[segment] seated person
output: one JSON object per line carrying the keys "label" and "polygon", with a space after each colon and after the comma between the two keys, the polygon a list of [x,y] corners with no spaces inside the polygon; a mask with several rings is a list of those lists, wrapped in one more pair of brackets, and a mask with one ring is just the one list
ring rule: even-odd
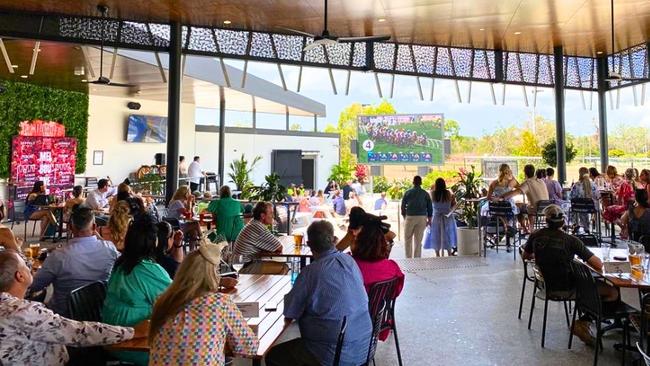
{"label": "seated person", "polygon": [[341,191],[336,190],[334,193],[333,204],[333,209],[335,214],[341,216],[345,216],[347,213],[346,203],[342,195]]}
{"label": "seated person", "polygon": [[[173,196],[168,205],[166,217],[179,220],[184,220],[189,216],[190,219],[193,215],[193,211],[195,199],[193,194],[192,194],[187,186],[180,186]],[[190,243],[190,248],[194,248],[201,235],[200,225],[198,221],[181,222],[181,228],[185,236],[189,237]]]}
{"label": "seated person", "polygon": [[[384,224],[379,216],[369,215],[362,229],[358,234],[355,241],[352,252],[352,256],[359,267],[362,275],[365,288],[369,292],[371,287],[376,283],[396,278],[399,278],[393,299],[401,293],[404,282],[404,275],[399,266],[395,261],[388,259],[391,247],[387,241],[383,229]],[[387,331],[379,334],[379,340],[386,340],[391,332]]]}
{"label": "seated person", "polygon": [[534,223],[534,219],[537,211],[536,204],[541,200],[548,200],[549,196],[545,182],[535,177],[535,169],[533,165],[527,164],[524,168],[526,179],[513,190],[502,195],[501,199],[506,200],[518,194],[524,194],[527,199],[527,208],[528,220],[527,227],[525,227],[525,233],[530,233],[532,230],[532,223]]}
{"label": "seated person", "polygon": [[93,212],[88,208],[79,208],[72,213],[70,226],[73,238],[55,250],[51,251],[36,274],[30,289],[33,292],[41,291],[52,283],[54,290],[53,295],[48,305],[54,312],[63,316],[68,316],[68,307],[69,295],[71,291],[87,284],[98,281],[107,281],[110,275],[114,264],[119,254],[112,242],[103,240],[96,235],[96,226]]}
{"label": "seated person", "polygon": [[[107,286],[107,291],[102,314],[102,320],[109,324],[127,326],[131,326],[150,318],[153,305],[158,296],[165,291],[171,283],[171,279],[165,269],[155,262],[155,250],[157,239],[157,229],[152,218],[144,215],[137,218],[129,227],[125,239],[125,244],[123,253],[116,261]],[[114,352],[114,356],[123,361],[134,363],[138,365],[148,365],[148,354],[137,352]]]}
{"label": "seated person", "polygon": [[285,296],[284,305],[285,325],[297,320],[302,337],[274,346],[265,357],[266,366],[303,365],[332,365],[343,317],[347,317],[347,328],[342,349],[340,361],[340,365],[359,365],[365,363],[372,329],[368,308],[368,299],[363,283],[361,272],[352,257],[336,250],[332,224],[326,221],[314,221],[307,230],[308,245],[314,255],[314,261],[302,270],[290,292]]}
{"label": "seated person", "polygon": [[[375,218],[380,221],[386,219],[386,216],[380,216],[380,217],[366,213],[361,207],[353,207],[350,212],[348,230],[346,234],[336,245],[337,250],[344,251],[349,247],[352,251],[356,242],[356,238],[369,218]],[[382,231],[384,232],[385,238],[390,247],[388,252],[389,254],[393,245],[393,241],[396,236],[394,232],[390,231],[390,225],[384,222],[381,222]]]}
{"label": "seated person", "polygon": [[[308,201],[310,206],[318,206],[322,204],[321,201],[320,196],[317,196],[316,191],[317,190],[311,190],[309,199]],[[322,191],[319,191],[319,192],[322,197]]]}
{"label": "seated person", "polygon": [[374,210],[377,211],[381,211],[386,209],[388,203],[386,199],[386,192],[382,192],[380,198],[377,199],[374,204]]}
{"label": "seated person", "polygon": [[0,253],[0,339],[0,363],[8,365],[64,365],[70,360],[65,346],[82,347],[108,345],[139,337],[146,336],[146,325],[140,324],[134,328],[108,325],[103,323],[75,321],[54,313],[41,303],[24,300],[25,295],[32,281],[32,274],[22,257],[12,249]]}
{"label": "seated person", "polygon": [[24,217],[30,220],[41,221],[40,239],[38,240],[43,240],[49,225],[56,225],[57,223],[56,219],[51,211],[47,208],[41,209],[40,206],[44,206],[48,204],[48,197],[46,193],[46,187],[43,181],[36,181],[30,193],[28,193],[25,203],[24,213]]}
{"label": "seated person", "polygon": [[216,223],[216,227],[217,233],[225,237],[226,240],[230,242],[235,241],[244,226],[243,220],[241,216],[244,210],[240,202],[232,198],[230,187],[226,185],[221,187],[220,192],[219,199],[211,202],[207,208],[208,212],[212,213],[213,219]]}
{"label": "seated person", "polygon": [[0,199],[0,246],[7,250],[13,250],[17,252],[21,252],[22,243],[23,245],[22,239],[16,238],[12,230],[9,228],[1,224],[6,216],[6,208],[3,201]]}
{"label": "seated person", "polygon": [[253,209],[253,219],[243,229],[235,241],[233,254],[237,256],[241,255],[244,265],[238,273],[245,274],[287,274],[289,269],[285,263],[277,262],[270,260],[261,260],[259,254],[263,252],[282,253],[283,247],[279,239],[266,227],[273,224],[273,206],[267,202],[258,202]]}
{"label": "seated person", "polygon": [[103,213],[95,218],[99,226],[107,225],[108,217],[103,214],[104,211],[109,208],[109,197],[113,196],[116,192],[116,188],[112,187],[108,179],[100,179],[97,184],[97,189],[88,192],[86,200],[82,205],[83,206]]}
{"label": "seated person", "polygon": [[638,242],[644,235],[646,239],[650,239],[650,210],[648,200],[648,191],[644,189],[637,189],[635,192],[635,203],[628,211],[624,213],[621,219],[623,228],[621,235],[623,237],[629,238]]}
{"label": "seated person", "polygon": [[99,232],[102,238],[112,241],[118,251],[122,251],[124,247],[124,238],[132,218],[130,214],[129,202],[123,200],[116,203],[112,211],[109,219],[107,225],[99,228]]}
{"label": "seated person", "polygon": [[71,214],[73,209],[81,205],[85,202],[85,198],[82,197],[83,192],[83,188],[81,185],[73,186],[72,194],[72,198],[65,201],[64,208],[64,217],[65,221],[69,221],[70,214]]}
{"label": "seated person", "polygon": [[172,227],[168,222],[162,221],[157,224],[158,232],[158,238],[156,246],[155,255],[156,262],[164,268],[172,279],[173,279],[181,262],[183,261],[184,255],[182,244],[183,234],[179,229],[174,231]]}
{"label": "seated person", "polygon": [[297,199],[299,203],[298,212],[311,212],[311,207],[309,199],[305,194],[305,196],[301,196],[297,198]]}
{"label": "seated person", "polygon": [[[523,259],[533,259],[542,272],[547,283],[553,283],[555,291],[571,292],[575,291],[573,278],[570,265],[573,260],[577,256],[598,272],[602,271],[602,261],[596,256],[576,237],[562,231],[565,221],[564,213],[560,207],[553,204],[545,208],[543,212],[547,227],[532,233],[524,247]],[[593,345],[594,339],[589,330],[590,322],[588,317],[583,317],[575,323],[574,334],[588,345]],[[618,291],[614,288],[599,281],[598,290],[603,302],[618,301]]]}
{"label": "seated person", "polygon": [[197,204],[197,211],[200,215],[200,213],[204,213],[207,209],[212,200],[212,194],[207,191],[203,193],[203,197],[202,198]]}
{"label": "seated person", "polygon": [[[219,245],[204,241],[197,250],[190,253],[182,263],[172,284],[157,300],[152,311],[149,339],[151,345],[150,354],[150,365],[225,365],[224,349],[228,348],[234,355],[249,356],[255,355],[258,347],[258,339],[247,323],[231,296],[220,293],[219,288],[224,285],[219,275],[219,267],[221,260],[221,251],[225,243]],[[236,279],[228,278],[231,287],[236,285]]]}

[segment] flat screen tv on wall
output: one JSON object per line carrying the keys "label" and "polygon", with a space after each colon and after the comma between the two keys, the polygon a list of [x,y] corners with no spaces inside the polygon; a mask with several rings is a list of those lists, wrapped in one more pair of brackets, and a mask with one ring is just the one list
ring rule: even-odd
{"label": "flat screen tv on wall", "polygon": [[128,118],[128,126],[126,140],[128,142],[162,143],[165,143],[167,138],[167,117],[138,115],[130,115]]}

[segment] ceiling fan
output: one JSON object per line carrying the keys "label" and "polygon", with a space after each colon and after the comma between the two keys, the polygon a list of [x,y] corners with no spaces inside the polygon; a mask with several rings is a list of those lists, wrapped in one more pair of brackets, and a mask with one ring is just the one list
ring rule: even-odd
{"label": "ceiling fan", "polygon": [[322,45],[331,45],[339,43],[364,42],[381,42],[390,40],[391,36],[389,35],[370,36],[350,37],[337,37],[330,34],[327,28],[328,24],[328,0],[324,0],[324,29],[320,35],[316,35],[298,30],[287,28],[281,28],[298,35],[309,37],[313,39],[313,42],[303,48],[303,53],[304,52]]}
{"label": "ceiling fan", "polygon": [[108,6],[104,5],[98,5],[97,8],[100,13],[102,18],[101,22],[100,51],[100,74],[97,80],[89,81],[85,83],[91,84],[109,86],[120,87],[133,88],[137,86],[133,84],[119,83],[113,82],[107,77],[103,75],[103,67],[104,45],[104,35],[105,21],[108,11]]}
{"label": "ceiling fan", "polygon": [[[611,83],[624,81],[643,82],[650,82],[650,78],[627,78],[623,77],[620,73],[612,69],[608,71],[608,74],[605,80]],[[614,17],[614,0],[610,0],[611,8],[611,38],[612,56],[615,52],[614,48],[615,46],[615,40]]]}

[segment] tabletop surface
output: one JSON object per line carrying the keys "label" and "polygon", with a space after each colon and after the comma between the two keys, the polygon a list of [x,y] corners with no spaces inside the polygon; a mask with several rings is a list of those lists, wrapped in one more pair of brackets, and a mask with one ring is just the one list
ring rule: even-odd
{"label": "tabletop surface", "polygon": [[283,246],[282,254],[268,252],[260,253],[260,257],[306,257],[310,258],[314,256],[313,255],[310,248],[305,243],[300,247],[297,248],[295,244],[293,235],[282,235],[278,237]]}
{"label": "tabletop surface", "polygon": [[[284,326],[283,307],[284,295],[291,290],[290,276],[268,275],[240,275],[238,284],[235,290],[229,292],[234,302],[259,302],[259,317],[253,318],[246,318],[247,324],[257,333],[259,340],[259,348],[254,358],[262,358],[283,331]],[[132,351],[149,352],[148,338],[136,338],[106,347],[112,351]],[[267,304],[275,307],[276,311],[266,311]]]}
{"label": "tabletop surface", "polygon": [[[631,277],[629,273],[616,274],[610,273],[603,273],[603,276],[615,286],[617,287],[636,288],[650,288],[650,274],[646,273],[644,274],[643,278],[637,279]],[[618,248],[610,248],[609,261],[618,262],[629,262],[628,253],[628,249]],[[589,249],[603,262],[602,248],[594,248],[590,247]],[[614,257],[626,258],[624,261],[615,260]]]}

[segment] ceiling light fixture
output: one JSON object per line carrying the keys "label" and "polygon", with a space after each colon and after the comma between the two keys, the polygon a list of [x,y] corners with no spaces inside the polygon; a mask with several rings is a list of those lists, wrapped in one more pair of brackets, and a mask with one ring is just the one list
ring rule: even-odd
{"label": "ceiling light fixture", "polygon": [[384,18],[380,18],[379,17],[378,22],[384,22],[387,20]]}
{"label": "ceiling light fixture", "polygon": [[223,24],[227,25],[231,24],[231,21],[229,20],[225,20],[224,19]]}
{"label": "ceiling light fixture", "polygon": [[27,79],[28,77],[28,75],[21,75],[20,77],[24,79]]}
{"label": "ceiling light fixture", "polygon": [[87,79],[82,79],[81,82],[86,83],[87,81]]}
{"label": "ceiling light fixture", "polygon": [[486,30],[483,28],[478,29],[481,31],[482,31]]}
{"label": "ceiling light fixture", "polygon": [[17,67],[18,69],[18,65],[12,65],[12,68],[16,69]]}
{"label": "ceiling light fixture", "polygon": [[523,32],[518,31],[513,33],[516,35],[519,35]]}
{"label": "ceiling light fixture", "polygon": [[598,51],[596,52],[598,55],[603,54],[603,51]]}

